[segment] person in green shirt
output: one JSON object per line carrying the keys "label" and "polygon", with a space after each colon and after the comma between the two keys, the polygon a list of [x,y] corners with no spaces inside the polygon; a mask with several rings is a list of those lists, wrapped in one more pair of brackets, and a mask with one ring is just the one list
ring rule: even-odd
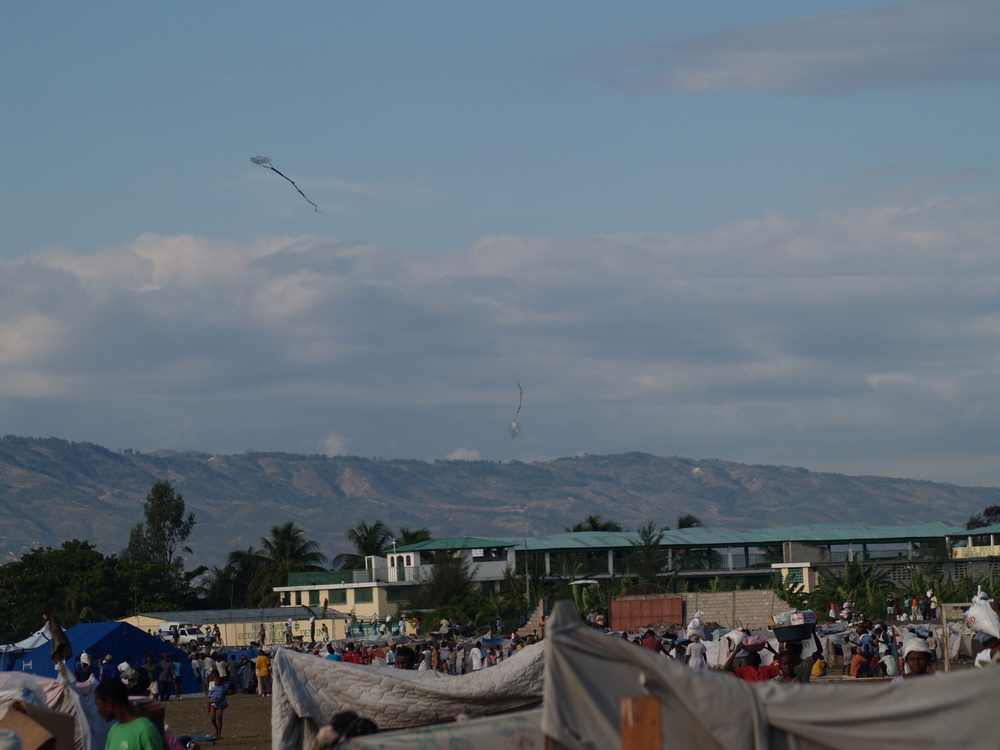
{"label": "person in green shirt", "polygon": [[101,682],[95,690],[95,705],[99,714],[107,721],[116,721],[109,729],[104,750],[163,750],[163,740],[159,732],[149,719],[134,714],[125,685],[117,678],[110,678]]}

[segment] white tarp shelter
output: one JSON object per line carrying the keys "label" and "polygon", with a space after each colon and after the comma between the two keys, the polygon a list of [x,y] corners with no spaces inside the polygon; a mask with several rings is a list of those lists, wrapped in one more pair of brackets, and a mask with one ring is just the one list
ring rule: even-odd
{"label": "white tarp shelter", "polygon": [[50,642],[50,637],[48,633],[48,627],[46,626],[19,642],[8,644],[0,644],[0,671],[7,671],[13,667],[14,661],[26,653],[32,651],[40,646]]}

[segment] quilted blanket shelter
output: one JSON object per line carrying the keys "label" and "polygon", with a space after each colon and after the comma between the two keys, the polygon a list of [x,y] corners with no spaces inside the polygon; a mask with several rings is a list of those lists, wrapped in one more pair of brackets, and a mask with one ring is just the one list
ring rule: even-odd
{"label": "quilted blanket shelter", "polygon": [[426,671],[412,671],[331,661],[286,649],[278,649],[275,655],[272,710],[272,747],[308,749],[318,727],[339,711],[350,710],[377,723],[381,729],[407,728],[450,721],[460,714],[491,715],[539,705],[542,696],[544,645],[538,644],[526,648],[495,666],[461,676],[441,675]]}

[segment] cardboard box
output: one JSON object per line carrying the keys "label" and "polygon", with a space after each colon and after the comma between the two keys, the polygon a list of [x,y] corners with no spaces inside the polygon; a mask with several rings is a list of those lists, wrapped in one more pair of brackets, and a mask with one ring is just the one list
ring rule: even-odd
{"label": "cardboard box", "polygon": [[72,716],[21,701],[15,701],[9,707],[6,713],[0,721],[0,728],[11,729],[20,736],[23,750],[74,750],[75,744],[76,722]]}

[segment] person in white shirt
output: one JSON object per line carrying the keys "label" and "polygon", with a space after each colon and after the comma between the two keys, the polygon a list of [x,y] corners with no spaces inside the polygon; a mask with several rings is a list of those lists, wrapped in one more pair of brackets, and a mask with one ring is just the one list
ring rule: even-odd
{"label": "person in white shirt", "polygon": [[[211,655],[206,655],[202,661],[202,665],[203,685],[207,685],[209,676],[215,671],[216,667],[215,661]],[[206,691],[207,687],[205,687]]]}
{"label": "person in white shirt", "polygon": [[482,646],[481,642],[477,641],[474,647],[470,650],[469,654],[470,658],[472,671],[480,671],[483,667],[483,653],[481,647]]}

